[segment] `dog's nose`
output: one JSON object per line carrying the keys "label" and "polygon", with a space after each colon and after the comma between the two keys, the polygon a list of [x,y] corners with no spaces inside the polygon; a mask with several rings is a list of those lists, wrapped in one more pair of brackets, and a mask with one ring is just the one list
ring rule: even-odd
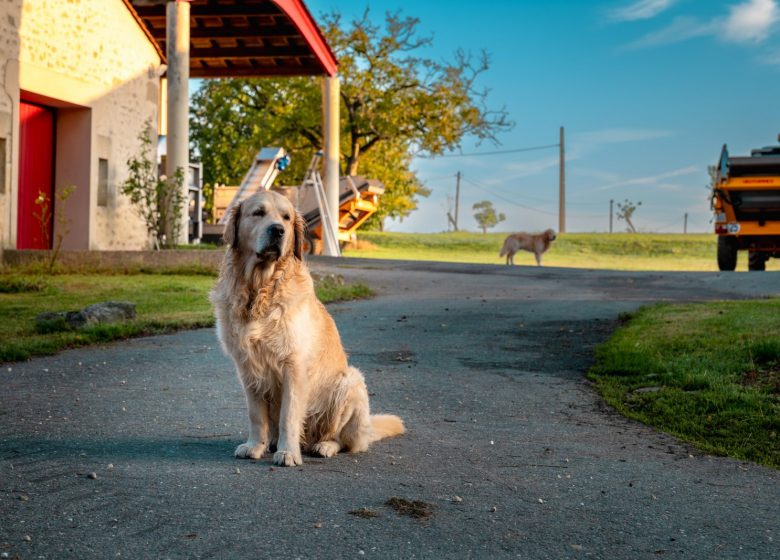
{"label": "dog's nose", "polygon": [[284,232],[284,227],[280,224],[273,224],[268,227],[267,232],[268,235],[271,240],[278,240],[283,236]]}

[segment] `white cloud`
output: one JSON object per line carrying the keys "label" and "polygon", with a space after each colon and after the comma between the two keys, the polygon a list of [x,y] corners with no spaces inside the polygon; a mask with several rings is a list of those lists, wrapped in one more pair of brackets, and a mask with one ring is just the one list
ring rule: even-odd
{"label": "white cloud", "polygon": [[630,4],[619,8],[616,8],[609,11],[608,16],[611,21],[633,21],[650,19],[658,15],[672,6],[678,0],[638,0]]}
{"label": "white cloud", "polygon": [[741,3],[730,6],[728,16],[704,20],[688,16],[675,17],[670,24],[656,31],[647,34],[626,46],[629,48],[643,48],[677,43],[699,37],[712,36],[732,43],[758,43],[763,41],[769,36],[771,29],[780,19],[780,11],[776,0],[747,0]]}
{"label": "white cloud", "polygon": [[760,57],[759,58],[759,62],[763,64],[770,65],[780,65],[780,50],[774,50],[776,51],[769,52]]}
{"label": "white cloud", "polygon": [[597,192],[630,186],[652,186],[664,190],[677,190],[679,185],[665,181],[669,179],[701,172],[701,168],[697,166],[693,165],[673,170],[651,176],[628,179],[597,187],[589,190]]}
{"label": "white cloud", "polygon": [[669,130],[643,129],[621,128],[614,128],[576,134],[573,139],[574,143],[586,145],[621,143],[651,140],[656,139],[669,137],[675,135],[675,131]]}
{"label": "white cloud", "polygon": [[686,16],[679,16],[674,19],[671,24],[663,28],[645,35],[628,45],[628,48],[642,48],[670,44],[680,42],[698,37],[716,34],[721,27],[721,23],[718,19],[707,22],[702,21],[692,17]]}
{"label": "white cloud", "polygon": [[771,28],[780,16],[776,0],[749,0],[730,7],[730,13],[724,23],[723,28],[726,39],[735,42],[761,42],[767,38]]}

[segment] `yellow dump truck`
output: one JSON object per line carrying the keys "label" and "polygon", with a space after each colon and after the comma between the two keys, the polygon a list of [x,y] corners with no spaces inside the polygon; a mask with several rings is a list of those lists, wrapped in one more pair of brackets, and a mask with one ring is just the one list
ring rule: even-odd
{"label": "yellow dump truck", "polygon": [[751,150],[751,156],[731,157],[724,144],[714,178],[711,203],[714,214],[715,232],[718,236],[717,257],[719,269],[723,271],[732,271],[736,268],[738,251],[748,251],[748,270],[765,270],[766,262],[770,257],[780,258],[780,145]]}

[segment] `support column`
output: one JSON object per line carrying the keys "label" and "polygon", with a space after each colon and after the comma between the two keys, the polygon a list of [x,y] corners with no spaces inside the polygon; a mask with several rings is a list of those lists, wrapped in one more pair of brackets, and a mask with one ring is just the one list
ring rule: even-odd
{"label": "support column", "polygon": [[[172,181],[177,169],[181,169],[184,175],[183,194],[187,202],[188,196],[187,178],[189,163],[188,155],[189,139],[188,113],[189,109],[189,90],[188,86],[190,70],[190,7],[189,0],[168,1],[166,9],[167,87],[167,104],[166,175]],[[180,210],[180,222],[181,227],[175,243],[186,244],[188,236],[188,208],[186,202]],[[166,235],[170,244],[170,228],[166,225]]]}
{"label": "support column", "polygon": [[[339,160],[340,146],[339,142],[340,122],[339,114],[340,106],[340,84],[338,76],[327,76],[322,78],[323,137],[323,184],[325,191],[325,195],[334,231],[334,236],[338,234],[339,184]],[[328,254],[326,244],[324,244],[323,254]]]}
{"label": "support column", "polygon": [[560,128],[559,153],[559,233],[566,233],[565,203],[565,151],[564,128],[562,125]]}

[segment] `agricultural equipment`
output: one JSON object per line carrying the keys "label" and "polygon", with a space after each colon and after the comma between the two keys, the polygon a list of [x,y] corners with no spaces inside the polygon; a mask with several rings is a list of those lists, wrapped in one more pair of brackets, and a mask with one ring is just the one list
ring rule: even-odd
{"label": "agricultural equipment", "polygon": [[736,269],[738,250],[748,251],[748,270],[765,270],[766,262],[770,257],[780,258],[780,146],[772,146],[752,150],[749,157],[732,157],[724,144],[713,182],[711,205],[714,214],[715,232],[718,236],[717,259],[720,270],[731,271]]}
{"label": "agricultural equipment", "polygon": [[216,241],[221,237],[224,226],[225,215],[230,208],[257,191],[272,188],[287,197],[302,215],[306,223],[306,241],[304,249],[307,254],[320,254],[324,245],[328,246],[330,254],[340,254],[340,246],[354,239],[356,230],[373,214],[378,210],[379,198],[385,191],[381,182],[358,176],[340,177],[339,188],[338,231],[335,239],[322,233],[332,231],[329,227],[322,228],[324,220],[328,226],[329,216],[325,209],[325,195],[318,169],[322,153],[315,154],[308,169],[302,185],[296,186],[275,187],[271,186],[278,173],[286,168],[289,158],[283,150],[275,148],[264,148],[258,154],[240,186],[216,186],[214,192],[214,217],[220,223],[204,226],[204,236]]}

